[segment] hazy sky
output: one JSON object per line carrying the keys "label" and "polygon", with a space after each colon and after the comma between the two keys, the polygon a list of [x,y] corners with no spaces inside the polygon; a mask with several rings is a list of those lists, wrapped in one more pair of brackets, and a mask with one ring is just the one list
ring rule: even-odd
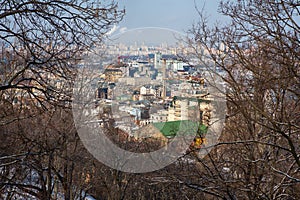
{"label": "hazy sky", "polygon": [[[169,32],[172,30],[184,34],[187,30],[191,28],[193,24],[199,20],[199,16],[196,9],[196,5],[201,10],[204,5],[205,12],[208,17],[211,24],[213,24],[216,20],[221,21],[225,21],[221,15],[217,12],[219,0],[116,0],[119,4],[120,9],[125,8],[126,14],[123,20],[119,24],[114,26],[108,34],[112,38],[114,42],[119,43],[133,44],[137,43],[142,44],[160,44],[165,43],[169,44],[176,43],[177,40],[174,36],[174,32]],[[157,27],[154,29],[149,29],[149,27]]]}
{"label": "hazy sky", "polygon": [[205,9],[207,13],[210,17],[211,22],[216,20],[220,20],[221,15],[217,13],[218,5],[219,0],[116,0],[121,8],[125,7],[126,11],[126,15],[123,20],[113,31],[122,32],[129,29],[147,27],[157,27],[174,29],[174,30],[182,32],[187,31],[198,18],[197,12],[195,8],[195,4],[201,9],[205,3]]}

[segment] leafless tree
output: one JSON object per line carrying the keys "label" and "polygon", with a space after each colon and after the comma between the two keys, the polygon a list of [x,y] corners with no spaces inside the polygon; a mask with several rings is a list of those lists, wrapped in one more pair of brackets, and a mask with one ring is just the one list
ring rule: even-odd
{"label": "leafless tree", "polygon": [[68,108],[71,99],[72,83],[76,74],[79,61],[83,59],[85,53],[102,43],[107,33],[113,25],[121,20],[124,14],[124,10],[119,9],[117,3],[113,2],[68,0],[64,1],[38,1],[34,0],[6,1],[2,0],[0,4],[0,94],[0,138],[1,142],[0,163],[0,192],[1,198],[9,199],[26,198],[51,199],[56,194],[63,194],[66,199],[72,199],[77,195],[81,196],[81,190],[87,192],[90,187],[87,183],[86,178],[90,172],[90,161],[94,161],[85,152],[79,141],[71,116],[70,110],[58,108],[61,107]]}
{"label": "leafless tree", "polygon": [[299,86],[300,82],[299,36],[300,32],[299,19],[300,5],[298,1],[288,0],[268,0],[254,1],[242,0],[236,2],[222,1],[219,6],[220,13],[228,17],[231,21],[224,25],[218,24],[214,26],[209,26],[203,10],[199,10],[200,21],[190,30],[189,43],[195,54],[209,72],[222,78],[227,88],[226,94],[228,113],[225,130],[214,150],[204,159],[198,159],[199,165],[199,174],[198,179],[191,182],[185,181],[187,187],[193,188],[207,194],[206,198],[227,199],[299,199],[300,171],[300,148],[299,144],[300,128]]}
{"label": "leafless tree", "polygon": [[[70,83],[66,81],[73,78],[78,60],[82,59],[83,53],[103,41],[105,35],[115,23],[121,20],[124,13],[124,10],[119,10],[115,2],[107,3],[96,1],[79,1],[75,0],[59,1],[49,1],[23,0],[21,1],[0,1],[0,23],[1,69],[0,88],[1,93],[10,89],[15,89],[14,92],[19,91],[24,91],[42,105],[44,101],[48,102],[62,100],[66,100],[70,94],[65,92],[63,94],[61,88],[71,88]],[[18,96],[12,97],[16,100]]]}
{"label": "leafless tree", "polygon": [[4,150],[1,154],[0,196],[5,199],[31,198],[32,199],[57,199],[60,195],[67,199],[80,199],[82,195],[88,192],[91,187],[88,176],[92,175],[93,164],[94,160],[81,143],[76,131],[71,115],[69,111],[60,107],[48,111],[40,112],[40,115],[17,121],[2,127],[2,130],[6,137],[7,144],[1,144]]}

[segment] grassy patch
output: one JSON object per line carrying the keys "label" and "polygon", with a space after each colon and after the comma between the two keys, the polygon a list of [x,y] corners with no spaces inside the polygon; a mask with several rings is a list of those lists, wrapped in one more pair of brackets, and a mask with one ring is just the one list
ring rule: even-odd
{"label": "grassy patch", "polygon": [[177,133],[180,133],[184,135],[196,135],[197,131],[201,134],[206,134],[207,132],[207,127],[204,125],[200,125],[199,122],[195,122],[188,120],[182,120],[178,121],[173,121],[163,122],[153,123],[154,127],[155,127],[166,137],[175,137]]}

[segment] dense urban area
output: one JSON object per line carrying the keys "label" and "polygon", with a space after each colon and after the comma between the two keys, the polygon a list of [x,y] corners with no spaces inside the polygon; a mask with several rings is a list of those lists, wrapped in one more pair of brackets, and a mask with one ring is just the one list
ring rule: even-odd
{"label": "dense urban area", "polygon": [[[105,120],[108,125],[110,117],[113,122],[114,127],[119,129],[126,133],[128,138],[138,139],[141,133],[144,137],[151,133],[148,137],[152,135],[159,138],[162,142],[176,135],[176,124],[185,120],[189,120],[199,124],[199,128],[206,130],[209,124],[212,108],[207,87],[204,80],[205,70],[199,67],[191,65],[175,54],[162,54],[159,50],[164,49],[161,47],[131,47],[131,49],[121,44],[116,48],[109,47],[108,53],[109,57],[115,58],[113,62],[103,67],[97,80],[96,99],[96,109],[100,117],[99,121],[103,127]],[[147,125],[152,126],[152,130],[164,124],[166,131],[151,130],[141,131],[139,128]],[[115,111],[110,115],[104,112],[110,109]],[[198,138],[198,146],[201,147],[202,139]],[[171,53],[175,51],[171,48],[165,47],[170,50],[165,53]],[[198,109],[199,118],[194,111]],[[174,130],[166,128],[174,126]],[[134,49],[140,49],[137,54]],[[126,50],[122,52],[122,47]],[[204,137],[203,132],[200,137]],[[115,51],[110,50],[115,48]]]}

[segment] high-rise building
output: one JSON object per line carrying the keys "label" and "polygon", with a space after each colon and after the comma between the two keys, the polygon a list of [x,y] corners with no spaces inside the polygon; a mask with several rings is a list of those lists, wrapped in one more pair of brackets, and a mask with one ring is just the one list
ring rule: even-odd
{"label": "high-rise building", "polygon": [[157,69],[161,68],[161,62],[162,54],[159,52],[158,52],[154,54],[154,68]]}

